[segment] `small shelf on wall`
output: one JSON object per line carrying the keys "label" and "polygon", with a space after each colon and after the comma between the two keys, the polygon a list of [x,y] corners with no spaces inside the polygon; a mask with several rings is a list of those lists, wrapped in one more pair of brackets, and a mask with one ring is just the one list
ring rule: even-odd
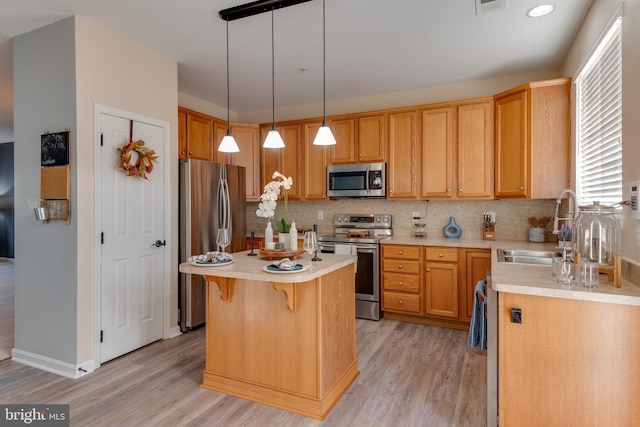
{"label": "small shelf on wall", "polygon": [[29,200],[29,209],[33,211],[37,219],[46,223],[52,220],[60,220],[70,224],[70,167],[69,162],[70,130],[65,130],[64,132],[52,133],[46,133],[41,136],[41,168],[40,199]]}

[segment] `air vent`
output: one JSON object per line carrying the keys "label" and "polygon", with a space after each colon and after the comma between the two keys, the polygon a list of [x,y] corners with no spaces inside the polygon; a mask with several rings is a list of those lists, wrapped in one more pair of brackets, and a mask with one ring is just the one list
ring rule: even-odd
{"label": "air vent", "polygon": [[476,15],[478,15],[489,12],[499,10],[505,10],[507,7],[507,0],[475,0],[476,6]]}

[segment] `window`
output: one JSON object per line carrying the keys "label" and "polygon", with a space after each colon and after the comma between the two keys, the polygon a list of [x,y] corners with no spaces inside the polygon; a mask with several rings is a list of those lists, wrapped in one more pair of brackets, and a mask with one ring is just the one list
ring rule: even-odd
{"label": "window", "polygon": [[594,201],[600,201],[604,206],[620,202],[623,198],[622,191],[622,82],[621,49],[621,19],[619,15],[603,37],[576,80],[577,113],[577,136],[576,187],[579,204],[590,204]]}

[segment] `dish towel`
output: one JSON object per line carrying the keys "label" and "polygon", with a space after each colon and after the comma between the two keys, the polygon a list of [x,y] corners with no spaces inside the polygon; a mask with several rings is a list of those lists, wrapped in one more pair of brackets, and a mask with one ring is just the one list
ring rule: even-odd
{"label": "dish towel", "polygon": [[487,328],[485,312],[486,301],[478,296],[479,291],[486,295],[486,282],[482,280],[476,284],[473,301],[472,317],[469,331],[468,342],[469,346],[477,347],[483,350],[487,350]]}

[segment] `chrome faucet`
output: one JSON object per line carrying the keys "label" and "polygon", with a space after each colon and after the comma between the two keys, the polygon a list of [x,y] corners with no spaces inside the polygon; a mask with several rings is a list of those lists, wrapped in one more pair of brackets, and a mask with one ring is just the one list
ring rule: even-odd
{"label": "chrome faucet", "polygon": [[[558,195],[556,201],[556,205],[554,219],[554,223],[553,234],[558,234],[559,230],[559,221],[561,220],[566,222],[569,227],[572,227],[575,218],[575,214],[574,210],[577,204],[577,197],[574,191],[570,189],[563,189]],[[558,217],[559,206],[560,206],[562,200],[566,194],[570,195],[569,205],[566,217],[562,218]]]}

